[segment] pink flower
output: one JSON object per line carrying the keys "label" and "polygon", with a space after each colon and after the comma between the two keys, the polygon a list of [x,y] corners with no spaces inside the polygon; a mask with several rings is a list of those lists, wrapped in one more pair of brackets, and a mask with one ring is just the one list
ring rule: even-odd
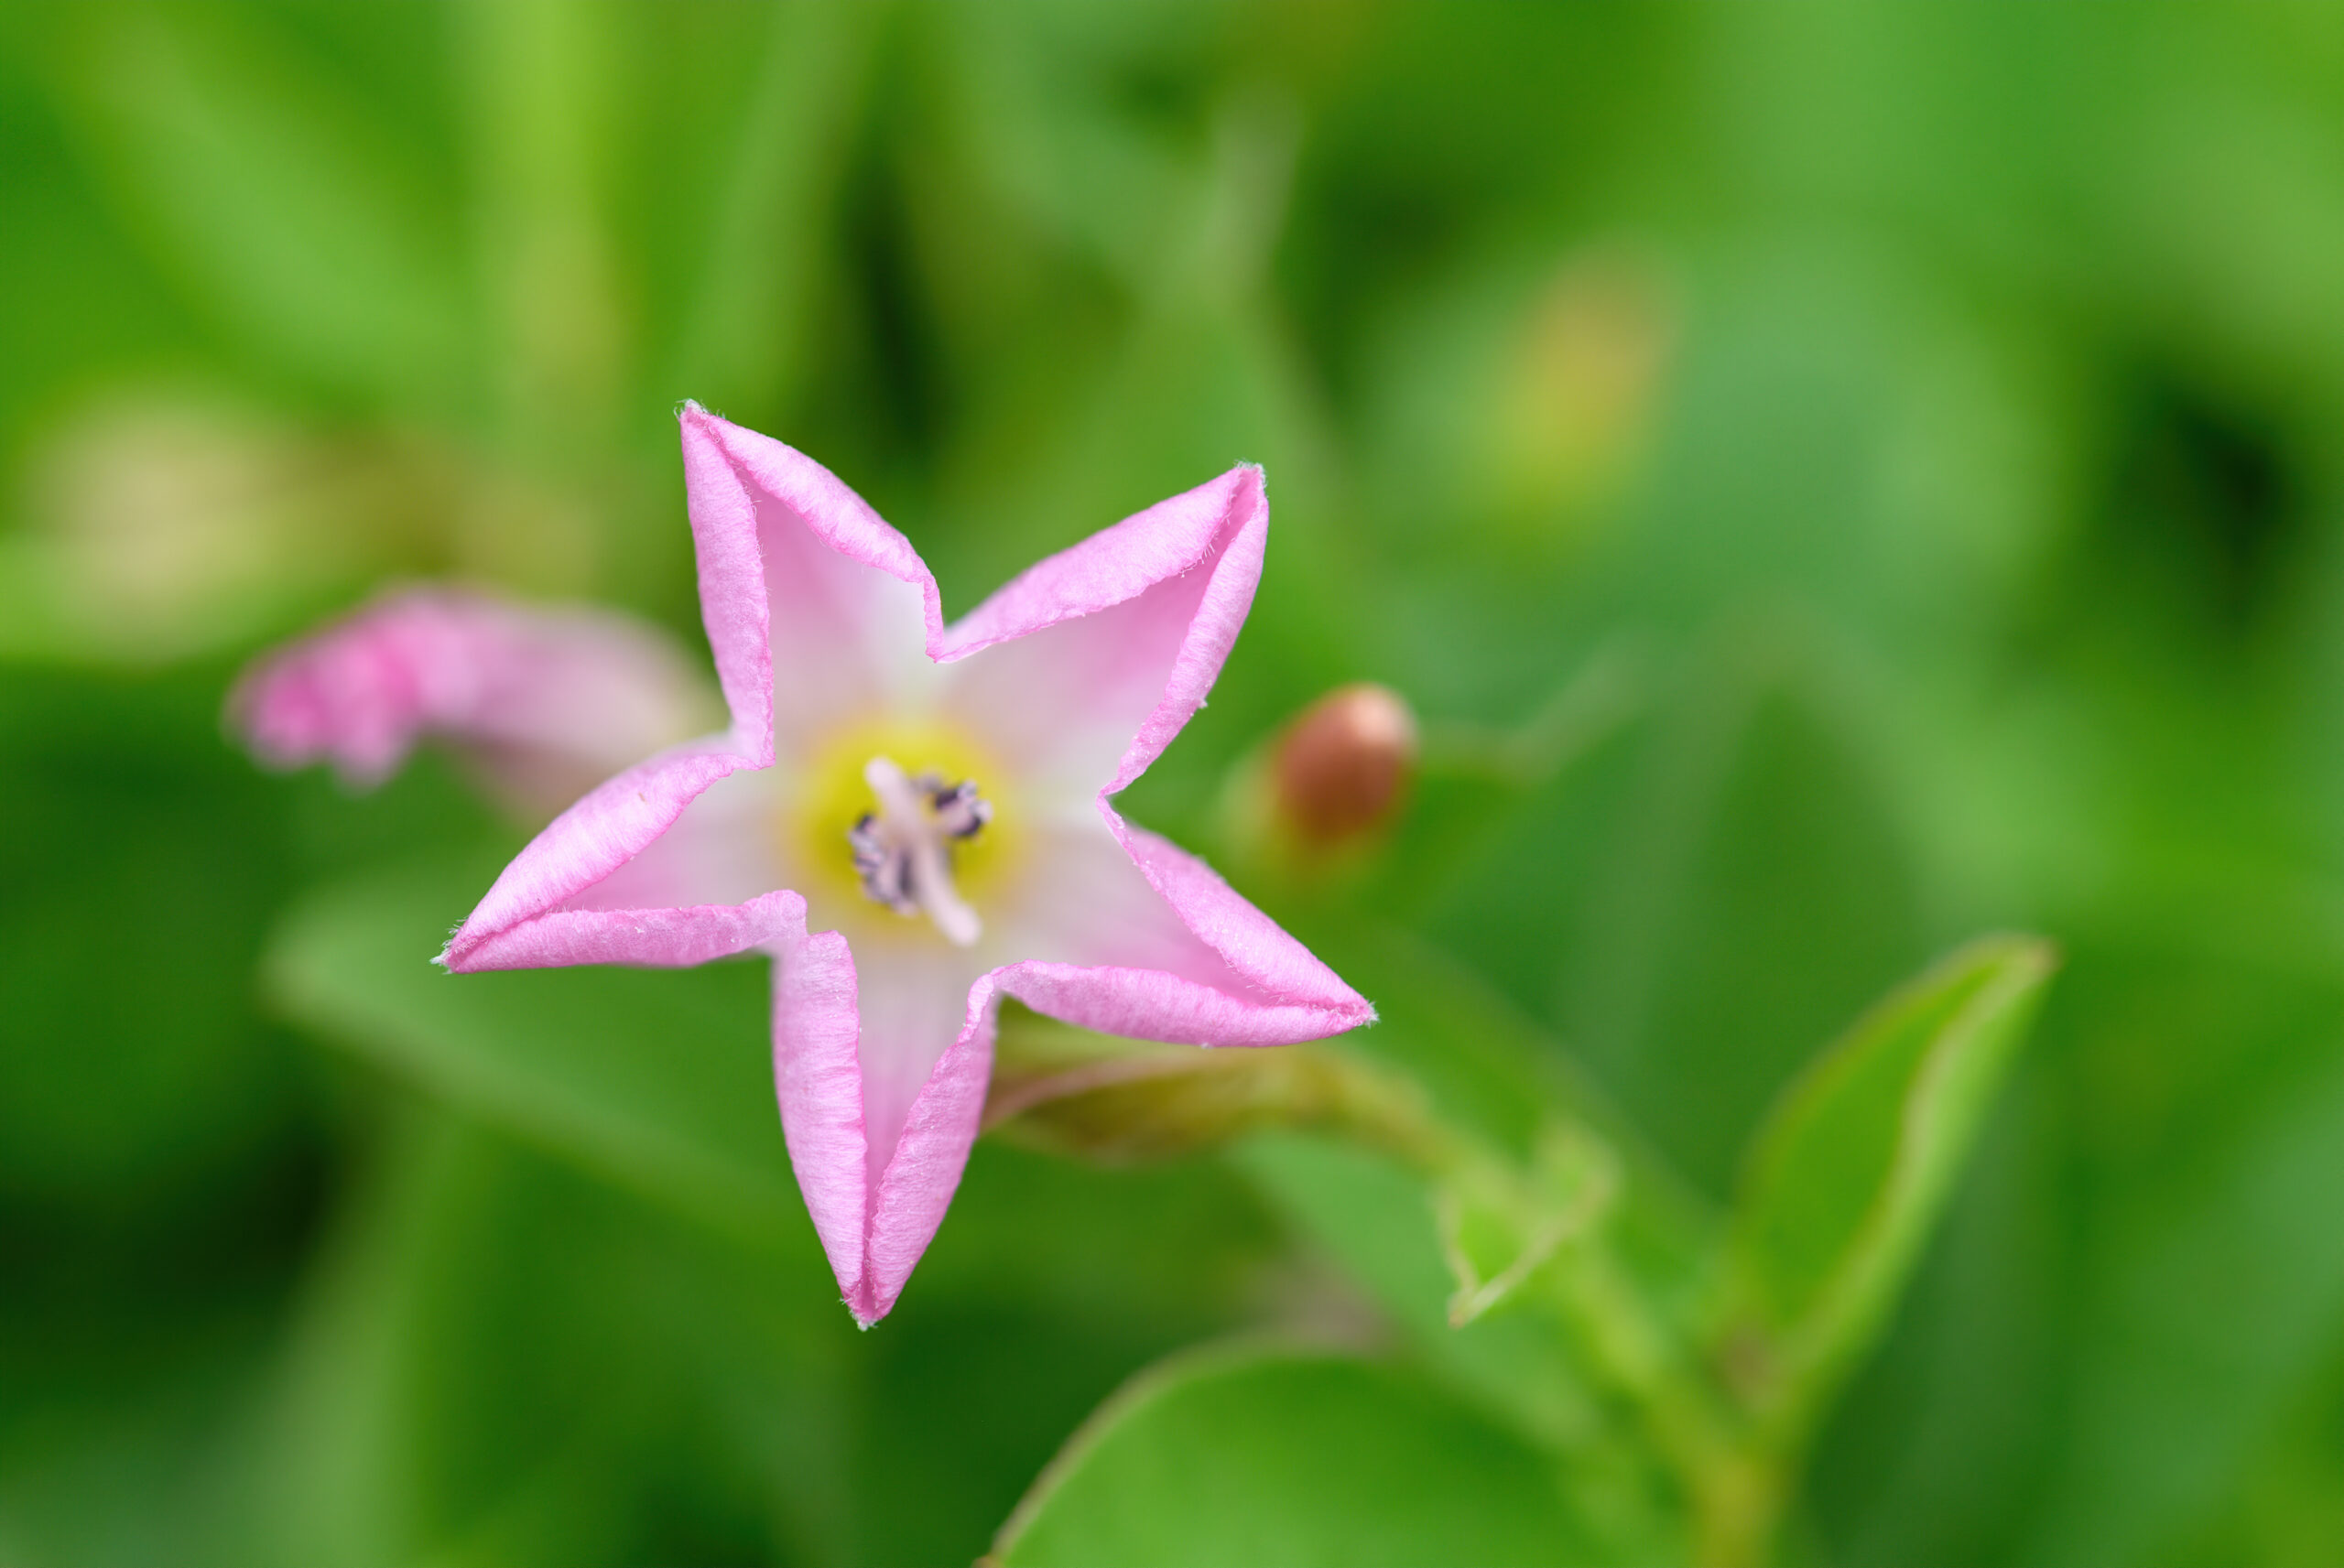
{"label": "pink flower", "polygon": [[263,762],[284,769],[328,760],[353,786],[372,786],[389,775],[426,734],[446,739],[510,802],[541,820],[602,778],[700,730],[714,718],[712,696],[673,643],[649,627],[598,611],[532,611],[464,590],[420,588],[390,596],[260,661],[242,678],[229,702],[230,720]]}
{"label": "pink flower", "polygon": [[783,1129],[801,1188],[850,1309],[866,1325],[887,1314],[943,1217],[979,1127],[1000,997],[1104,1033],[1203,1045],[1277,1045],[1334,1034],[1373,1020],[1369,1003],[1196,859],[1123,820],[1109,803],[1162,752],[1202,703],[1248,612],[1262,563],[1268,514],[1259,470],[1242,466],[1036,565],[949,629],[934,579],[906,540],[829,471],[791,449],[686,405],[681,437],[704,617],[732,727],[726,733],[677,747],[608,781],[561,815],[509,866],[441,955],[455,971],[603,962],[684,966],[754,949],[774,957],[773,1045]]}

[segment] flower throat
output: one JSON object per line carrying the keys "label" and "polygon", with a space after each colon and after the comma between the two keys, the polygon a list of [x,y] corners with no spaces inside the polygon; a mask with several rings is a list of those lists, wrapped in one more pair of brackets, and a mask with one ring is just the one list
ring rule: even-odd
{"label": "flower throat", "polygon": [[925,914],[941,935],[960,947],[972,946],[982,933],[982,920],[960,894],[951,875],[954,846],[975,839],[992,818],[993,809],[971,780],[948,784],[934,770],[912,777],[891,758],[882,755],[868,760],[863,773],[879,807],[862,816],[845,835],[864,895],[906,917]]}

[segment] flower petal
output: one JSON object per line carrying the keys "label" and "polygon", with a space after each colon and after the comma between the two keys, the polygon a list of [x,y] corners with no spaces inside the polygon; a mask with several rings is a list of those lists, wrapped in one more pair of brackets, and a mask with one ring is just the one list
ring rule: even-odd
{"label": "flower petal", "polygon": [[938,1064],[964,1030],[971,990],[986,968],[969,952],[938,940],[921,920],[913,920],[902,938],[855,938],[852,945],[858,978],[859,1062],[861,1070],[870,1173],[874,1187],[896,1154],[899,1140]]}
{"label": "flower petal", "polygon": [[991,985],[982,980],[970,992],[961,1031],[936,1063],[909,1110],[879,1185],[869,1225],[863,1300],[852,1303],[865,1325],[888,1313],[939,1226],[959,1183],[978,1131],[992,1069],[997,1006]]}
{"label": "flower petal", "polygon": [[872,710],[923,677],[921,653],[929,625],[940,622],[940,600],[932,577],[907,541],[828,470],[787,446],[686,404],[680,416],[689,514],[695,536],[702,611],[720,677],[743,750],[761,763],[772,762],[775,744],[804,740],[845,715]]}
{"label": "flower petal", "polygon": [[973,992],[966,956],[929,952],[907,943],[867,943],[858,956],[837,932],[807,935],[800,906],[795,927],[776,940],[774,1042],[776,1090],[794,1169],[847,1303],[865,1326],[887,1314],[944,1216],[976,1136],[990,1074],[994,1011],[989,986]]}
{"label": "flower petal", "polygon": [[1203,861],[1160,837],[1130,825],[1102,803],[1111,831],[1184,925],[1235,971],[1252,995],[1322,1013],[1329,1034],[1373,1022],[1373,1008],[1302,944],[1243,898]]}
{"label": "flower petal", "polygon": [[[789,448],[687,405],[678,416],[704,619],[732,724],[729,737],[678,748],[600,786],[551,824],[515,860],[450,944],[442,960],[456,970],[586,961],[676,962],[670,955],[734,939],[754,926],[726,902],[773,890],[753,887],[771,836],[762,828],[742,834],[728,856],[720,825],[734,814],[691,806],[696,796],[732,773],[775,766],[777,739],[795,743],[843,715],[884,708],[903,684],[903,655],[919,663],[925,626],[940,622],[933,580],[908,544],[830,472]],[[788,676],[776,701],[776,665]],[[636,918],[665,904],[662,919]]]}
{"label": "flower petal", "polygon": [[[1260,573],[1268,512],[1260,468],[1248,464],[1147,509],[1029,568],[948,631],[936,581],[909,543],[831,472],[790,447],[686,404],[680,417],[705,618],[727,700],[754,756],[771,734],[804,736],[884,697],[915,708],[935,696],[986,731],[1003,752],[1038,763],[1112,758],[1111,791],[1123,787],[1155,759],[1201,704],[1245,619]],[[971,665],[940,684],[928,664],[966,660]]]}
{"label": "flower petal", "polygon": [[[455,972],[594,962],[624,962],[660,965],[695,963],[762,944],[771,905],[758,899],[742,905],[673,905],[660,909],[613,908],[589,893],[666,832],[704,790],[749,764],[721,740],[681,746],[611,778],[564,812],[517,855],[451,938],[440,960]],[[791,899],[802,916],[803,901],[791,892]]]}
{"label": "flower petal", "polygon": [[783,856],[778,826],[782,781],[779,769],[743,769],[717,779],[684,806],[674,821],[635,854],[603,877],[559,902],[564,910],[640,909],[743,903],[767,892],[794,885]]}
{"label": "flower petal", "polygon": [[1222,989],[1240,989],[1244,982],[1229,964],[1184,925],[1105,824],[1094,804],[1080,816],[1035,826],[1019,896],[994,911],[983,951],[998,965],[1034,960],[1077,965],[1161,969]]}
{"label": "flower petal", "polygon": [[856,970],[845,938],[833,931],[808,935],[801,918],[771,943],[774,963],[773,1049],[776,1092],[785,1137],[800,1190],[849,1306],[863,1300],[868,1182],[862,1076],[857,1059]]}
{"label": "flower petal", "polygon": [[1060,832],[1047,841],[1044,885],[1050,894],[1019,912],[1019,936],[1035,957],[1004,967],[994,977],[1001,989],[1041,1012],[1103,1033],[1168,1042],[1219,1046],[1285,1044],[1339,1033],[1374,1021],[1373,1008],[1301,944],[1231,888],[1202,861],[1154,835],[1130,826],[1102,803],[1106,830],[1091,837]]}
{"label": "flower petal", "polygon": [[263,762],[285,768],[329,759],[353,784],[372,784],[389,775],[426,733],[449,738],[483,766],[500,794],[550,812],[609,773],[704,728],[714,714],[705,687],[672,643],[648,626],[597,611],[536,611],[458,589],[425,589],[400,592],[262,659],[243,677],[229,701],[231,721]]}
{"label": "flower petal", "polygon": [[1362,1002],[1356,1009],[1252,999],[1157,969],[1078,966],[1033,961],[1007,967],[993,978],[998,989],[1040,1013],[1105,1034],[1208,1047],[1280,1046],[1333,1036],[1373,1021],[1373,1012]]}
{"label": "flower petal", "polygon": [[930,646],[939,659],[965,659],[946,698],[954,713],[982,729],[999,752],[1054,774],[1080,774],[1080,794],[1121,790],[1147,767],[1201,705],[1241,629],[1260,576],[1268,515],[1261,470],[1248,464],[1136,514],[1033,567],[998,591]]}

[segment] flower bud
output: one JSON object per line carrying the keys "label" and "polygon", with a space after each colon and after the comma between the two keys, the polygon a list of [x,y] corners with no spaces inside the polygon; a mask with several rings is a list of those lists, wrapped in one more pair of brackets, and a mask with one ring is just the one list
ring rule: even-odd
{"label": "flower bud", "polygon": [[534,609],[463,589],[422,587],[390,595],[254,663],[230,695],[229,723],[264,763],[285,770],[329,760],[353,787],[370,787],[395,773],[417,741],[429,735],[447,741],[472,763],[491,789],[526,816],[541,822],[613,773],[713,724],[713,696],[663,633],[611,612]]}
{"label": "flower bud", "polygon": [[1144,1044],[1097,1035],[1011,1006],[1002,1015],[982,1125],[1029,1147],[1112,1164],[1178,1157],[1270,1129],[1311,1131],[1346,1138],[1420,1169],[1438,1166],[1449,1155],[1416,1084],[1334,1049],[1308,1043],[1275,1050],[1219,1049]]}
{"label": "flower bud", "polygon": [[1385,828],[1403,808],[1414,775],[1418,750],[1417,726],[1412,710],[1397,694],[1380,685],[1362,683],[1337,688],[1303,711],[1275,744],[1269,767],[1274,809],[1280,826],[1306,850],[1323,852],[1353,845]]}

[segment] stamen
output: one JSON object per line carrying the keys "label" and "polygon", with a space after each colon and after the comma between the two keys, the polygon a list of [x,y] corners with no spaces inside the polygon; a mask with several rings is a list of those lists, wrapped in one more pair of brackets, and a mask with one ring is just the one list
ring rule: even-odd
{"label": "stamen", "polygon": [[993,806],[982,797],[974,781],[964,781],[947,789],[934,773],[924,773],[916,782],[928,796],[939,825],[947,836],[959,840],[973,838],[992,819]]}
{"label": "stamen", "polygon": [[867,895],[906,915],[917,914],[919,906],[908,896],[908,853],[895,846],[884,833],[877,815],[866,813],[848,832],[855,869]]}
{"label": "stamen", "polygon": [[950,844],[972,838],[991,818],[992,811],[971,781],[948,786],[932,772],[912,779],[891,759],[881,755],[866,762],[863,775],[878,802],[879,811],[863,816],[848,833],[854,866],[867,896],[906,916],[924,913],[946,938],[960,947],[973,945],[982,930],[979,916],[959,895],[951,876]]}

